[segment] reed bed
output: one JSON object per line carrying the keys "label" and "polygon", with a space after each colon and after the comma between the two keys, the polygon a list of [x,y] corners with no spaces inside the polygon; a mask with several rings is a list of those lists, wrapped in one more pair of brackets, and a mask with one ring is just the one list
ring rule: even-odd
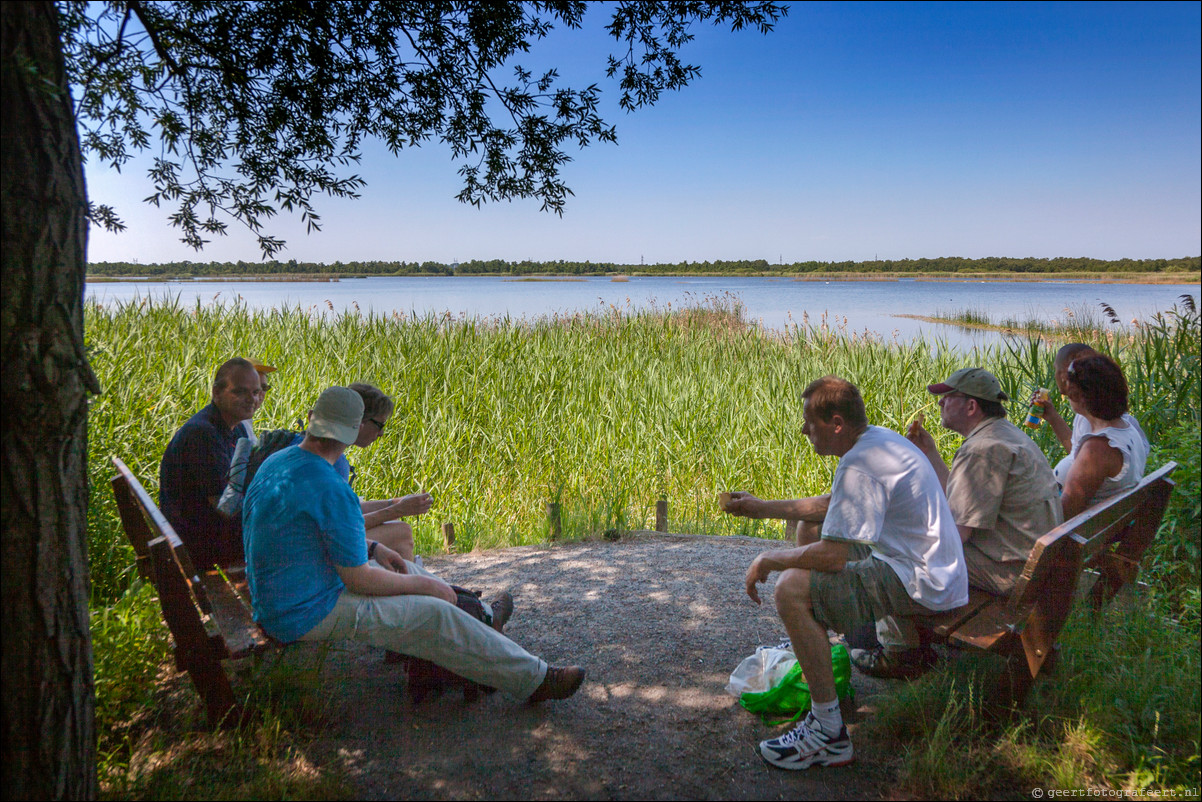
{"label": "reed bed", "polygon": [[[1034,337],[964,354],[937,341],[905,344],[847,330],[838,320],[805,321],[777,334],[746,323],[736,297],[703,298],[690,307],[553,316],[535,321],[346,313],[317,308],[252,311],[238,303],[208,306],[146,301],[87,309],[87,335],[92,361],[106,391],[91,402],[88,445],[94,489],[89,530],[94,585],[102,599],[124,590],[130,558],[107,487],[110,456],[121,456],[154,491],[162,448],[182,422],[207,402],[213,369],[231,355],[251,354],[279,367],[271,394],[256,419],[258,429],[296,427],[322,388],[359,380],[375,383],[395,398],[398,410],[373,448],[347,454],[357,469],[356,489],[363,497],[381,497],[425,489],[437,503],[414,527],[422,551],[441,549],[440,522],[453,521],[462,548],[509,546],[547,540],[546,503],[560,503],[570,536],[651,525],[656,499],[668,499],[671,529],[719,534],[770,534],[776,525],[721,516],[715,504],[718,491],[742,488],[773,497],[819,493],[828,488],[834,462],[815,455],[800,433],[799,391],[813,378],[833,372],[860,385],[873,423],[900,430],[920,411],[938,417],[926,385],[969,363],[994,371],[1017,399],[1036,386],[1051,386],[1051,344]],[[1116,338],[1092,326],[1094,344],[1120,358],[1131,382],[1132,405],[1155,440],[1182,420],[1196,425],[1198,404],[1197,313],[1184,309]],[[932,425],[949,458],[958,439]],[[1056,446],[1049,432],[1036,435],[1054,460]]]}

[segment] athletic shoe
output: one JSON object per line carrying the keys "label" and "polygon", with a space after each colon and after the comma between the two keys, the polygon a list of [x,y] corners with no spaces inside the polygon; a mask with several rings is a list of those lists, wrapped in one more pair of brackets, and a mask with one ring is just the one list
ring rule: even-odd
{"label": "athletic shoe", "polygon": [[804,770],[816,765],[825,766],[844,766],[854,761],[854,750],[845,725],[835,737],[827,735],[810,712],[805,719],[792,730],[782,736],[760,742],[758,752],[764,761],[776,767],[788,770]]}
{"label": "athletic shoe", "polygon": [[585,677],[586,671],[582,667],[574,666],[559,668],[549,666],[543,682],[526,701],[531,704],[549,700],[556,700],[565,699],[573,695],[580,687]]}
{"label": "athletic shoe", "polygon": [[879,645],[872,649],[850,649],[851,662],[862,673],[868,676],[887,679],[915,679],[928,671],[937,663],[938,655],[930,645],[907,649],[888,649]]}
{"label": "athletic shoe", "polygon": [[492,613],[492,626],[497,632],[502,632],[505,625],[510,618],[514,608],[513,598],[509,592],[503,592],[493,600],[490,605]]}

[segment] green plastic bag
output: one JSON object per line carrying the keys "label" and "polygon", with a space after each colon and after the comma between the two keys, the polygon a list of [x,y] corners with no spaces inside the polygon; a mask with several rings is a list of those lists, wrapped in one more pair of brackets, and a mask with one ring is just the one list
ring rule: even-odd
{"label": "green plastic bag", "polygon": [[[801,666],[799,662],[773,687],[763,692],[749,692],[741,694],[739,702],[747,710],[761,716],[766,724],[775,725],[799,720],[811,707],[810,691],[802,676]],[[832,645],[832,661],[837,695],[840,700],[855,695],[850,681],[851,666],[849,653],[843,644]]]}

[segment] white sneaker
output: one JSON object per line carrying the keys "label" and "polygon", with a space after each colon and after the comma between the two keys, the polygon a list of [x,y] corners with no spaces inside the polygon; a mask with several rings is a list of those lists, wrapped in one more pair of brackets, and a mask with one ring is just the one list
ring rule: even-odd
{"label": "white sneaker", "polygon": [[854,756],[852,743],[845,725],[835,737],[825,734],[813,714],[809,713],[804,720],[789,732],[777,738],[763,741],[759,744],[759,755],[763,760],[776,767],[789,770],[803,770],[815,765],[830,766],[843,766],[853,762]]}

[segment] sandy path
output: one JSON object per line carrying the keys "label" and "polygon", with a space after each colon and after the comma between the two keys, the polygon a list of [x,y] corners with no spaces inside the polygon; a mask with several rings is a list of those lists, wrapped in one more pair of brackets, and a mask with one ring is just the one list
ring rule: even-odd
{"label": "sandy path", "polygon": [[[364,799],[776,799],[857,799],[882,797],[887,758],[857,742],[857,762],[848,768],[785,772],[764,765],[753,752],[755,742],[778,732],[743,710],[723,690],[732,668],[758,644],[778,642],[784,634],[769,601],[758,609],[743,593],[743,574],[754,555],[781,542],[742,537],[701,537],[640,533],[617,542],[589,542],[431,557],[424,564],[451,582],[492,593],[509,588],[517,605],[506,634],[554,664],[578,663],[589,668],[587,683],[573,699],[529,708],[499,694],[467,706],[456,693],[410,706],[398,667],[384,664],[380,650],[354,645],[330,655],[322,675],[339,726],[311,748],[316,762],[339,761],[350,767],[351,782]],[[861,712],[881,684],[854,676]]]}

